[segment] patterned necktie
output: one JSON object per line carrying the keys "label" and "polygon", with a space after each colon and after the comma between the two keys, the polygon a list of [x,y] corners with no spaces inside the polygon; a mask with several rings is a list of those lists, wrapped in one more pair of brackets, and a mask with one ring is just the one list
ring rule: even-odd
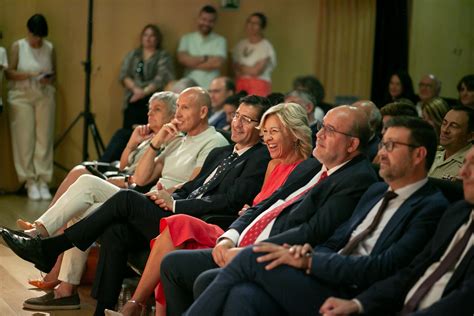
{"label": "patterned necktie", "polygon": [[226,158],[218,165],[214,174],[209,180],[199,187],[193,191],[188,195],[187,199],[193,199],[197,197],[207,191],[209,188],[219,176],[221,174],[230,168],[235,159],[238,157],[238,154],[234,152]]}
{"label": "patterned necktie", "polygon": [[423,282],[413,294],[406,304],[402,310],[399,315],[404,316],[414,312],[417,308],[419,304],[436,282],[447,272],[454,267],[459,258],[465,249],[467,244],[473,233],[474,229],[474,221],[472,221],[462,238],[453,246],[449,252],[440,263],[433,273]]}
{"label": "patterned necktie", "polygon": [[325,170],[320,176],[320,177],[316,184],[306,189],[302,192],[294,197],[286,201],[282,204],[270,211],[264,215],[249,228],[246,233],[243,237],[239,245],[240,247],[244,247],[253,244],[269,223],[274,219],[286,208],[291,205],[299,199],[320,182],[329,176]]}
{"label": "patterned necktie", "polygon": [[387,191],[384,195],[383,201],[378,210],[371,224],[363,231],[357,235],[351,240],[350,240],[342,250],[340,255],[350,255],[360,242],[365,239],[368,235],[374,231],[380,222],[383,214],[388,205],[389,201],[393,199],[399,195],[392,191]]}

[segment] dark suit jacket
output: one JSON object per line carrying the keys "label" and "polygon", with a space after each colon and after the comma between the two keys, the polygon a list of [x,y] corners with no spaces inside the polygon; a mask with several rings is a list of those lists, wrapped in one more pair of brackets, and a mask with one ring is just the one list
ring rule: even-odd
{"label": "dark suit jacket", "polygon": [[378,147],[379,143],[381,140],[379,136],[377,135],[375,135],[369,142],[367,145],[366,154],[369,160],[372,161],[374,159],[378,152]]}
{"label": "dark suit jacket", "polygon": [[[370,185],[376,181],[376,175],[370,163],[364,155],[359,155],[317,185],[299,201],[288,207],[277,217],[270,234],[269,242],[279,243],[300,244],[306,242],[313,244],[318,244],[326,240],[334,231],[337,227],[350,217],[360,197]],[[319,162],[313,159],[309,159],[298,166],[291,174],[284,185],[269,198],[258,205],[250,209],[229,227],[235,229],[240,233],[259,215],[279,199],[283,199],[304,185],[323,167]]]}
{"label": "dark suit jacket", "polygon": [[209,125],[216,127],[214,128],[218,129],[222,128],[227,125],[226,115],[225,112],[221,112],[220,115]]}
{"label": "dark suit jacket", "polygon": [[352,233],[363,220],[376,203],[381,200],[388,187],[386,183],[377,183],[371,186],[361,199],[352,216],[345,224],[338,228],[334,235],[324,244],[316,248],[313,253],[313,259],[312,274],[330,284],[345,286],[349,289],[348,293],[358,293],[372,284],[393,274],[410,263],[413,258],[422,250],[431,237],[439,220],[447,206],[448,202],[439,190],[428,182],[409,197],[399,208],[388,222],[382,232],[369,256],[345,256],[337,253],[346,245],[350,238]]}
{"label": "dark suit jacket", "polygon": [[[457,230],[468,221],[473,206],[464,201],[460,201],[448,208],[441,219],[432,239],[418,256],[412,261],[410,265],[393,276],[375,284],[357,297],[362,304],[366,313],[379,315],[397,312],[402,309],[406,295],[432,263],[439,261],[445,252]],[[441,300],[424,310],[419,311],[415,315],[474,315],[474,305],[472,301],[474,297],[474,248],[470,248],[453,274],[444,291]]]}
{"label": "dark suit jacket", "polygon": [[253,198],[257,195],[261,188],[270,158],[268,151],[265,145],[258,143],[236,159],[233,163],[233,166],[222,173],[219,177],[208,189],[201,198],[193,199],[186,199],[191,192],[203,185],[205,180],[216,168],[221,162],[233,152],[234,145],[226,146],[214,149],[210,152],[203,165],[201,171],[195,179],[184,184],[181,189],[176,190],[173,194],[174,199],[176,200],[175,213],[183,213],[198,216],[207,213],[232,214],[236,214],[244,204],[252,204]]}

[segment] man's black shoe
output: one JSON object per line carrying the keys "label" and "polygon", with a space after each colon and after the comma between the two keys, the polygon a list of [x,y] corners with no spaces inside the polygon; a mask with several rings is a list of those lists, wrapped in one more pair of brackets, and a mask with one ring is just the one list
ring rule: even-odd
{"label": "man's black shoe", "polygon": [[25,260],[34,264],[36,268],[46,273],[50,272],[50,271],[54,265],[57,258],[50,258],[49,256],[45,255],[42,247],[42,243],[40,237],[32,238],[17,234],[15,231],[5,228],[0,231],[5,242],[12,251],[20,257]]}

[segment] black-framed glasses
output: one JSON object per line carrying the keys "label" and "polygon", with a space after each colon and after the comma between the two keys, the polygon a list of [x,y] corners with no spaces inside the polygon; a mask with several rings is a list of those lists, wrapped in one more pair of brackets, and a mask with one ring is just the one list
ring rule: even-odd
{"label": "black-framed glasses", "polygon": [[331,137],[334,136],[334,133],[338,133],[349,137],[357,137],[348,133],[342,132],[337,130],[333,127],[329,125],[325,125],[325,124],[319,121],[318,121],[316,125],[317,131],[320,132],[324,132],[326,135]]}
{"label": "black-framed glasses", "polygon": [[387,152],[392,152],[395,146],[396,145],[400,145],[407,146],[413,148],[417,148],[421,146],[417,145],[400,142],[394,141],[390,141],[384,142],[380,141],[378,145],[378,149],[380,150],[384,147]]}
{"label": "black-framed glasses", "polygon": [[259,121],[251,118],[247,116],[239,114],[237,112],[232,115],[232,119],[236,121],[238,120],[242,122],[244,124],[248,125],[252,123],[252,122],[259,123]]}

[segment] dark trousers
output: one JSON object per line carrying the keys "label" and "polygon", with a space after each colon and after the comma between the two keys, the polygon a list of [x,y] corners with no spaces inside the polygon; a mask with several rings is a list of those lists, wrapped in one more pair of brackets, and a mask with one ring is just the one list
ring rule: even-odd
{"label": "dark trousers", "polygon": [[127,144],[132,134],[133,130],[130,128],[121,128],[116,131],[112,137],[106,148],[104,152],[98,161],[105,162],[111,162],[116,161],[121,159],[121,155]]}
{"label": "dark trousers", "polygon": [[[193,302],[193,284],[197,277],[203,272],[212,269],[218,268],[212,257],[212,249],[206,249],[202,250],[180,250],[172,252],[165,256],[161,265],[161,281],[166,297],[167,316],[181,315]],[[201,291],[203,289],[198,289],[197,292]]]}
{"label": "dark trousers", "polygon": [[[341,294],[338,290],[307,274],[303,271],[287,266],[281,266],[269,271],[265,270],[266,263],[257,263],[256,258],[261,255],[253,252],[252,248],[248,247],[235,257],[229,265],[220,271],[214,280],[192,305],[185,315],[221,315],[228,312],[232,315],[276,315],[280,314],[291,315],[317,315],[320,307],[327,297]],[[253,297],[248,300],[241,297]]]}
{"label": "dark trousers", "polygon": [[95,315],[103,315],[105,308],[114,309],[126,269],[126,264],[129,252],[149,248],[149,241],[159,234],[159,223],[161,219],[173,213],[162,210],[144,195],[131,190],[121,190],[110,198],[91,215],[65,230],[65,236],[78,248],[85,251],[95,240],[100,239],[101,245],[99,260],[92,294],[98,301]]}

